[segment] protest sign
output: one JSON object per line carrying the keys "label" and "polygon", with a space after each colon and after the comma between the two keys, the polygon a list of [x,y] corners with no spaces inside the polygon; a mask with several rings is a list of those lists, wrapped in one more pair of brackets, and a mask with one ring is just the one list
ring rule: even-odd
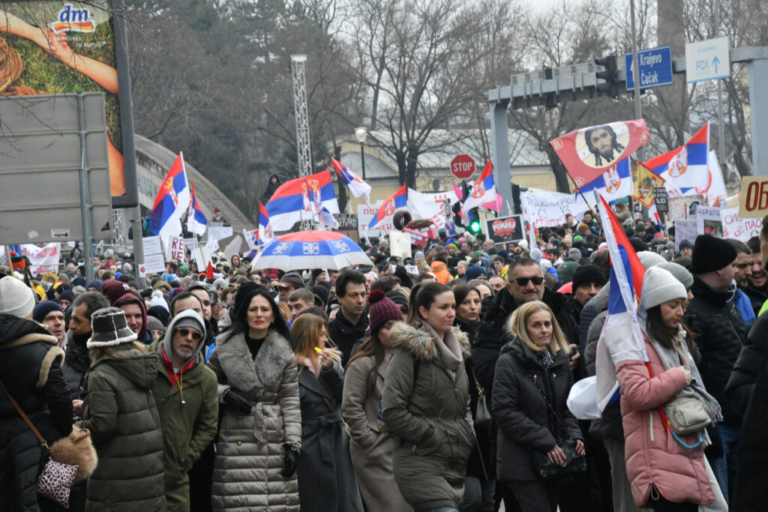
{"label": "protest sign", "polygon": [[217,226],[209,225],[208,232],[208,239],[219,240],[233,235],[233,228],[230,226],[225,227],[223,226]]}
{"label": "protest sign", "polygon": [[696,218],[697,222],[697,229],[699,234],[709,234],[716,237],[721,238],[723,237],[723,225],[720,208],[703,206],[699,205],[697,209],[697,214]]}
{"label": "protest sign", "polygon": [[523,228],[523,221],[520,215],[506,217],[486,220],[486,236],[496,244],[507,243],[518,240],[524,239]]}
{"label": "protest sign", "polygon": [[180,262],[184,262],[184,240],[180,237],[170,237],[165,251],[166,261],[170,261],[175,259]]}
{"label": "protest sign", "polygon": [[690,219],[678,219],[674,221],[675,233],[675,248],[676,252],[679,252],[679,245],[682,240],[687,240],[693,245],[698,234],[697,227],[697,221]]}
{"label": "protest sign", "polygon": [[370,208],[366,205],[358,205],[358,211],[357,215],[358,219],[358,230],[360,238],[371,237],[382,237],[387,234],[387,231],[394,230],[394,227],[391,221],[391,217],[380,222],[372,229],[369,229],[368,225],[377,212],[379,207],[383,204],[383,201],[379,201]]}
{"label": "protest sign", "polygon": [[22,255],[28,257],[30,262],[30,272],[34,277],[45,272],[52,272],[57,273],[60,261],[61,253],[61,242],[46,244],[42,248],[32,244],[21,244]]}
{"label": "protest sign", "polygon": [[165,270],[165,263],[162,252],[161,254],[155,254],[145,255],[144,263],[139,266],[139,277],[144,277],[148,274],[163,273]]}
{"label": "protest sign", "polygon": [[542,191],[527,191],[520,194],[523,205],[523,212],[528,220],[533,223],[535,227],[556,226],[561,226],[565,221],[565,216],[569,213],[575,217],[580,215],[589,210],[588,205],[580,195],[560,194]]}
{"label": "protest sign", "polygon": [[392,231],[389,233],[390,251],[390,255],[393,256],[403,258],[412,258],[411,247],[411,234],[397,231]]}
{"label": "protest sign", "polygon": [[248,246],[252,251],[256,251],[258,247],[259,239],[259,230],[252,230],[250,231],[243,229],[243,234],[246,242]]}
{"label": "protest sign", "polygon": [[671,197],[668,198],[668,209],[667,218],[669,221],[673,221],[677,219],[686,219],[691,215],[690,206],[695,205],[703,204],[704,199],[702,194],[691,194],[691,195]]}
{"label": "protest sign", "polygon": [[408,208],[414,219],[430,219],[437,230],[441,229],[445,227],[447,217],[451,212],[451,204],[458,202],[458,198],[455,192],[451,191],[436,193],[424,193],[409,189],[408,192]]}
{"label": "protest sign", "polygon": [[159,236],[154,236],[150,237],[144,237],[143,239],[144,255],[155,254],[160,254],[163,252],[162,250],[160,238]]}
{"label": "protest sign", "polygon": [[196,264],[198,268],[201,272],[206,270],[208,263],[212,261],[211,256],[206,247],[202,246],[191,251],[191,255]]}
{"label": "protest sign", "polygon": [[762,226],[762,219],[752,218],[741,218],[739,214],[739,207],[721,209],[721,216],[723,223],[723,237],[728,238],[734,238],[746,243],[750,238],[758,236]]}

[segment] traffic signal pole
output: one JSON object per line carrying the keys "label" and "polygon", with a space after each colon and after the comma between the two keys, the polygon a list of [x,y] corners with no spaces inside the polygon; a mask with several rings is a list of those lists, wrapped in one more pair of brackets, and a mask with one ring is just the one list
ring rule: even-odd
{"label": "traffic signal pole", "polygon": [[[635,16],[635,4],[634,0],[630,0],[631,16],[632,45],[633,63],[634,90],[635,116],[636,119],[642,119],[642,110],[640,88],[640,83],[638,51],[638,47]],[[642,146],[638,151],[638,159],[643,162],[644,159],[644,149]],[[632,218],[634,218],[634,213],[632,213]]]}

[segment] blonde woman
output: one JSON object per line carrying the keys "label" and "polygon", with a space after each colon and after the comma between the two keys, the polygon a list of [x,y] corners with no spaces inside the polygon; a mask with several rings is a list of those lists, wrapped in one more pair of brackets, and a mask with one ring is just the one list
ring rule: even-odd
{"label": "blonde woman", "polygon": [[332,510],[342,512],[363,512],[363,507],[350,456],[348,435],[345,429],[341,414],[341,407],[344,384],[340,350],[327,346],[327,325],[324,319],[313,314],[305,314],[297,317],[291,327],[291,334],[295,342],[295,355],[299,376],[300,401],[302,421],[302,448],[298,463],[299,498],[302,510]]}
{"label": "blonde woman", "polygon": [[565,455],[560,446],[563,440],[576,440],[576,451],[581,455],[585,454],[581,431],[576,419],[566,407],[566,402],[573,380],[569,365],[569,347],[551,309],[544,302],[534,301],[524,304],[515,311],[507,325],[508,331],[514,339],[503,346],[497,363],[493,387],[492,413],[499,426],[498,439],[497,478],[507,484],[514,494],[523,512],[556,511],[562,483],[557,479],[541,479],[529,452],[546,453],[551,463],[559,464],[565,461]]}

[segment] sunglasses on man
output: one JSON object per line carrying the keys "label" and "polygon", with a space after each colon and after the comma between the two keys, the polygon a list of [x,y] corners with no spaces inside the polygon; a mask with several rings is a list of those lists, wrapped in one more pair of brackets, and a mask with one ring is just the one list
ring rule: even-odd
{"label": "sunglasses on man", "polygon": [[538,286],[542,284],[544,280],[543,277],[537,277],[521,277],[512,279],[521,287],[524,287],[528,285],[528,283],[532,281],[535,286]]}
{"label": "sunglasses on man", "polygon": [[194,341],[200,341],[203,336],[200,332],[192,330],[185,328],[178,328],[174,330],[185,338],[191,335]]}

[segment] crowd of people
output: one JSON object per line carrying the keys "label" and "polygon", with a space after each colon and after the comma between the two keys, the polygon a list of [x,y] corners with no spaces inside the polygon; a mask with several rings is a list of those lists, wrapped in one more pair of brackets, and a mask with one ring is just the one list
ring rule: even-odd
{"label": "crowd of people", "polygon": [[[637,319],[644,338],[644,355],[624,357],[614,365],[601,359],[601,349],[623,334],[604,329],[609,309],[611,262],[601,227],[590,211],[557,227],[540,229],[536,248],[523,241],[500,245],[480,235],[449,238],[443,234],[405,259],[391,255],[386,236],[363,246],[374,264],[369,267],[283,271],[251,269],[253,254],[215,257],[213,279],[190,261],[173,261],[141,286],[131,257],[108,251],[94,259],[94,275],[86,276],[82,261],[68,261],[60,273],[32,275],[23,258],[15,256],[0,274],[0,511],[347,511],[488,512],[500,510],[530,512],[638,511],[761,510],[765,500],[764,433],[768,380],[765,357],[768,331],[768,281],[766,270],[768,228],[747,243],[705,235],[680,241],[618,207],[616,213],[645,270]],[[65,497],[42,494],[39,479],[57,442],[82,438],[86,431],[99,462],[83,465]],[[572,387],[608,364],[620,388],[597,420],[577,419],[566,404]],[[689,430],[677,427],[697,421]]]}

